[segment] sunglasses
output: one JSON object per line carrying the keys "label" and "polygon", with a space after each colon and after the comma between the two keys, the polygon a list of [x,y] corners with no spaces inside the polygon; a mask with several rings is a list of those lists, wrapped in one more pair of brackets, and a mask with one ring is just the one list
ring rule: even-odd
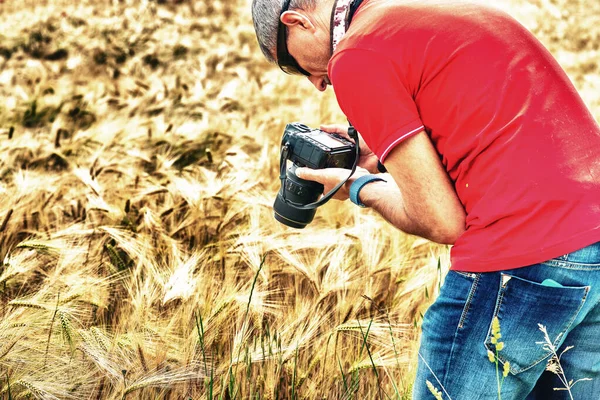
{"label": "sunglasses", "polygon": [[[288,74],[300,74],[306,76],[310,76],[310,73],[303,69],[293,57],[289,53],[287,47],[287,30],[286,25],[282,23],[280,17],[279,21],[277,41],[277,62],[281,70]],[[285,0],[279,17],[288,10],[291,0]]]}

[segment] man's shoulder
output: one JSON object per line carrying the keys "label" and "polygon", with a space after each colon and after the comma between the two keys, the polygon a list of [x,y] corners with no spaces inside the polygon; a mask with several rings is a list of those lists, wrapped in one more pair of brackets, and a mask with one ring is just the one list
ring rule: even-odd
{"label": "man's shoulder", "polygon": [[405,76],[405,82],[414,81],[423,77],[422,71],[428,66],[427,71],[436,70],[436,66],[446,65],[447,60],[456,59],[458,51],[465,62],[482,54],[487,54],[493,51],[496,58],[512,58],[516,51],[523,51],[527,49],[515,49],[514,42],[530,43],[534,46],[539,46],[533,35],[509,15],[499,9],[471,2],[426,1],[369,0],[359,8],[346,34],[340,41],[330,61],[329,68],[330,73],[341,65],[352,62],[359,56],[390,60],[389,66],[396,68],[398,73]]}
{"label": "man's shoulder", "polygon": [[498,8],[476,2],[458,1],[423,0],[418,2],[410,1],[386,0],[367,0],[358,10],[346,34],[338,44],[338,49],[343,50],[350,48],[362,48],[387,52],[393,49],[422,47],[427,44],[430,38],[438,36],[463,40],[467,37],[480,36],[484,37],[510,35],[516,33],[522,33],[522,26],[508,14]]}

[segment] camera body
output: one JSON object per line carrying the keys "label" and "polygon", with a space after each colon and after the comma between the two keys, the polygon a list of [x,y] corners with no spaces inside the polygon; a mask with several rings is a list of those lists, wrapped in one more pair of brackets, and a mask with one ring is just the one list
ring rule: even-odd
{"label": "camera body", "polygon": [[291,123],[286,126],[282,140],[282,150],[287,143],[291,150],[288,159],[299,167],[307,167],[312,169],[339,168],[351,169],[355,159],[355,147],[354,143],[338,134],[325,132],[318,129],[312,129],[300,122]]}
{"label": "camera body", "polygon": [[[323,192],[323,186],[317,182],[305,180],[298,177],[295,172],[298,167],[307,167],[312,169],[335,168],[351,169],[355,164],[357,155],[355,143],[337,134],[330,134],[317,129],[312,129],[302,123],[295,122],[286,125],[281,144],[280,178],[282,179],[282,186],[276,198],[274,205],[275,219],[288,226],[296,228],[303,228],[313,220],[317,206],[311,208],[307,206],[315,203]],[[288,159],[291,163],[288,168]]]}

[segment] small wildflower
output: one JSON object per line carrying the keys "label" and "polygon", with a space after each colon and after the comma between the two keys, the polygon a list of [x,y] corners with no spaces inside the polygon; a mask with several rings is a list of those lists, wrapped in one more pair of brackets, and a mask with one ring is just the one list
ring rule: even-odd
{"label": "small wildflower", "polygon": [[492,335],[494,336],[498,336],[496,335],[500,334],[500,325],[498,317],[494,317],[492,323]]}
{"label": "small wildflower", "polygon": [[494,363],[495,361],[495,356],[493,352],[489,350],[488,351],[488,357],[490,362]]}
{"label": "small wildflower", "polygon": [[508,376],[510,368],[510,364],[507,360],[504,364],[503,368],[503,372],[502,374],[505,379]]}
{"label": "small wildflower", "polygon": [[502,338],[500,324],[498,317],[494,317],[492,323],[491,334],[492,332],[491,343],[495,345],[496,352],[501,351],[504,347],[504,343],[499,340]]}
{"label": "small wildflower", "polygon": [[427,387],[434,396],[436,400],[443,400],[442,392],[435,388],[435,387],[428,379],[426,382]]}

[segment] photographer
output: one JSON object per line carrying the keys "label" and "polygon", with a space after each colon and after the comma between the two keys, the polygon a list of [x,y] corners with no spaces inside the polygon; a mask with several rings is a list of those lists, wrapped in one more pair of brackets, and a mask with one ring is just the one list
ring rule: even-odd
{"label": "photographer", "polygon": [[[598,398],[600,383],[600,129],[561,67],[532,34],[504,12],[477,4],[450,1],[352,0],[253,0],[253,17],[258,40],[264,55],[286,72],[304,75],[321,92],[331,83],[342,111],[362,135],[360,168],[335,197],[373,208],[400,230],[452,246],[451,267],[439,296],[423,319],[419,366],[413,392],[414,399],[432,398],[425,381],[442,390],[444,398],[461,399],[495,398],[496,372],[487,357],[496,351],[491,325],[496,316],[501,323],[503,347],[497,357],[511,371],[502,388],[502,399],[563,399],[567,392],[552,390],[563,386],[558,376],[544,370],[552,352],[537,343],[544,339],[538,324],[545,325],[558,353],[573,345],[559,360],[568,379],[592,378],[574,385],[570,391],[575,399]],[[328,191],[348,176],[348,170],[333,168],[314,170],[298,169],[298,177],[321,182]],[[343,126],[323,126],[324,131],[347,135]],[[380,161],[390,174],[377,175]]]}

